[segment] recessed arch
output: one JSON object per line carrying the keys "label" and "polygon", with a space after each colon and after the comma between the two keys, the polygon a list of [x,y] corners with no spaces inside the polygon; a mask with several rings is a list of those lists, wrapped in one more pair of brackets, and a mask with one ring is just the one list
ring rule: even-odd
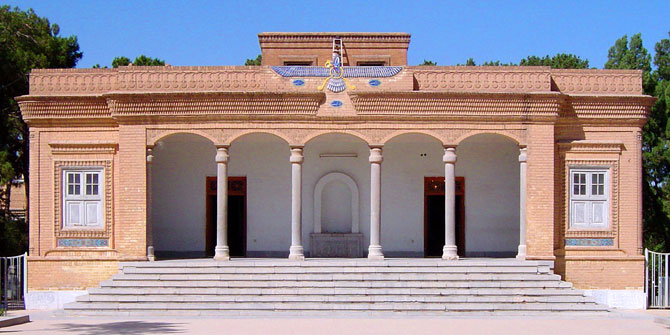
{"label": "recessed arch", "polygon": [[360,233],[359,212],[359,191],[355,181],[349,175],[339,172],[331,172],[320,178],[315,187],[314,194],[314,233],[321,233],[322,231],[321,214],[322,194],[325,187],[332,182],[339,181],[347,185],[351,193],[351,233]]}
{"label": "recessed arch", "polygon": [[402,130],[394,132],[382,139],[381,143],[385,144],[390,141],[394,140],[395,138],[407,135],[423,135],[429,137],[434,140],[442,144],[443,143],[439,135],[431,131],[427,130]]}
{"label": "recessed arch", "polygon": [[355,137],[369,145],[371,142],[366,136],[358,132],[349,130],[323,130],[317,132],[311,133],[303,138],[302,143],[304,145],[313,140],[323,135],[336,134],[349,135]]}
{"label": "recessed arch", "polygon": [[228,140],[228,144],[232,145],[236,141],[237,141],[243,137],[252,134],[266,134],[273,135],[278,138],[282,140],[287,144],[291,144],[291,141],[286,134],[276,130],[266,129],[247,129],[249,130],[244,130],[236,133],[231,136]]}
{"label": "recessed arch", "polygon": [[459,144],[468,139],[475,136],[488,134],[491,135],[498,135],[507,139],[513,142],[518,145],[521,144],[521,139],[513,133],[507,132],[503,130],[479,130],[475,131],[469,132],[459,137],[455,140],[455,144]]}

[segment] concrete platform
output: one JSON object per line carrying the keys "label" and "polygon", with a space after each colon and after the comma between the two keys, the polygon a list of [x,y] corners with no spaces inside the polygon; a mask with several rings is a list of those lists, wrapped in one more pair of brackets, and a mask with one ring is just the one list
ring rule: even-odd
{"label": "concrete platform", "polygon": [[381,334],[385,335],[426,333],[519,335],[532,334],[554,335],[559,334],[620,335],[640,334],[651,335],[670,334],[670,328],[653,321],[657,315],[644,311],[615,311],[606,315],[596,314],[536,316],[433,316],[404,315],[350,316],[332,312],[329,316],[267,316],[189,317],[174,315],[166,317],[69,317],[56,315],[52,312],[38,312],[30,311],[32,322],[3,329],[0,333],[23,334],[77,335],[102,334],[212,334],[215,329],[227,334],[298,335],[304,334],[312,335],[316,333],[321,335],[340,334]]}

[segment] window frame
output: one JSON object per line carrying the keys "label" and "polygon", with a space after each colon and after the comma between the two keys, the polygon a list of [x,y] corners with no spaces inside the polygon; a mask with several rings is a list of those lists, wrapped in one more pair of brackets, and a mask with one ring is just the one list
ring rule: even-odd
{"label": "window frame", "polygon": [[[569,197],[568,203],[569,205],[569,229],[574,230],[592,230],[603,231],[610,230],[612,226],[611,207],[612,199],[610,191],[611,170],[609,167],[599,166],[593,167],[571,166],[568,173],[569,181],[568,185]],[[593,194],[593,175],[603,175],[603,194]],[[577,183],[579,186],[584,185],[586,194],[575,194],[575,174],[585,174],[585,183]],[[603,209],[601,213],[604,223],[593,223],[594,209],[593,205],[597,203],[603,203]],[[586,203],[586,208],[584,209],[585,223],[577,223],[575,205],[578,203]],[[596,186],[602,185],[597,181]]]}
{"label": "window frame", "polygon": [[[101,166],[92,166],[88,167],[63,167],[61,174],[61,211],[61,230],[100,230],[105,229],[106,225],[105,200],[106,195],[105,184],[105,167]],[[82,207],[79,212],[81,224],[69,224],[71,212],[67,209],[69,204],[79,202]],[[97,204],[96,218],[97,224],[87,224],[87,204]],[[88,186],[93,186],[93,183],[88,183],[86,178],[90,175],[97,175],[97,194],[87,194]],[[79,176],[78,183],[70,183],[70,176]],[[75,185],[78,189],[78,194],[70,194],[71,188],[69,187]]]}

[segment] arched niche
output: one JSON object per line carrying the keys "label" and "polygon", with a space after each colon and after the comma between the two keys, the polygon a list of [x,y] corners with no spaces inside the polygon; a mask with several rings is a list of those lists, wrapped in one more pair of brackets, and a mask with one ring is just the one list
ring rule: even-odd
{"label": "arched niche", "polygon": [[346,174],[338,172],[333,172],[325,175],[317,182],[314,192],[314,233],[318,234],[322,233],[322,209],[323,191],[329,184],[338,182],[347,186],[351,195],[351,233],[360,233],[359,220],[359,190],[354,180]]}

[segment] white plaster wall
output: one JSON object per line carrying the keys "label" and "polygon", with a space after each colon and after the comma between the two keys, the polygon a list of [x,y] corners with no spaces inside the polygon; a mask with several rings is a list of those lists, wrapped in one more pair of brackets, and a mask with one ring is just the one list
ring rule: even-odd
{"label": "white plaster wall", "polygon": [[[457,149],[458,159],[455,174],[466,177],[466,251],[471,252],[515,252],[518,244],[518,170],[518,148],[515,143],[497,135],[479,135],[465,140]],[[215,148],[207,139],[194,135],[174,135],[165,139],[156,147],[153,168],[153,200],[154,244],[157,251],[204,251],[205,235],[205,178],[216,175]],[[235,141],[230,147],[229,176],[247,176],[247,251],[269,252],[273,255],[287,253],[290,245],[291,169],[289,161],[290,151],[287,143],[272,135],[259,133],[247,135]],[[425,135],[411,134],[397,137],[388,142],[383,149],[382,180],[382,250],[391,254],[421,256],[423,252],[424,216],[423,179],[427,176],[444,176],[443,147],[438,141]],[[303,246],[310,251],[309,233],[313,232],[313,191],[319,179],[330,172],[344,172],[355,181],[359,190],[359,209],[360,230],[364,236],[364,247],[369,246],[370,182],[369,146],[363,141],[352,136],[340,134],[326,134],[313,139],[304,147],[303,180]],[[330,204],[322,208],[322,219],[333,221],[332,231],[349,231],[351,194],[344,184],[332,183],[325,188],[326,192],[322,200]],[[357,157],[318,157],[329,153],[354,153]]]}
{"label": "white plaster wall", "polygon": [[205,230],[206,218],[205,185],[206,177],[216,175],[216,165],[215,161],[216,149],[212,142],[200,136],[187,134],[176,134],[163,139],[154,147],[154,159],[152,165],[152,186],[154,247],[156,251],[205,252]]}
{"label": "white plaster wall", "polygon": [[[365,142],[353,136],[340,134],[327,134],[315,138],[306,144],[303,151],[304,156],[303,171],[303,245],[306,251],[310,250],[310,243],[309,234],[313,232],[314,218],[313,219],[314,188],[321,177],[332,172],[340,172],[346,174],[354,180],[359,190],[359,214],[360,230],[364,237],[363,245],[366,251],[369,244],[370,186],[369,147]],[[358,157],[319,157],[319,155],[330,153],[353,153]],[[336,197],[338,202],[344,203],[347,194],[336,191],[329,196]],[[350,206],[345,212],[350,213]],[[321,200],[326,202],[326,196]],[[288,196],[290,202],[290,192]],[[326,226],[322,222],[322,227]]]}
{"label": "white plaster wall", "polygon": [[470,137],[460,143],[457,148],[456,176],[465,176],[466,240],[466,255],[473,253],[490,253],[488,252],[515,254],[517,250],[519,239],[519,165],[518,160],[519,148],[514,142],[500,135],[488,134],[482,134]]}
{"label": "white plaster wall", "polygon": [[351,191],[347,185],[341,181],[336,180],[327,184],[322,190],[321,213],[322,233],[352,233],[352,213],[351,206],[352,196]]}
{"label": "white plaster wall", "polygon": [[424,177],[444,176],[444,165],[442,161],[444,151],[441,142],[426,135],[409,134],[396,137],[386,143],[383,149],[382,178],[382,231],[381,235],[383,252],[392,254],[422,256],[424,251]]}
{"label": "white plaster wall", "polygon": [[253,254],[253,252],[270,252],[270,254],[256,254],[270,256],[287,255],[291,242],[291,179],[290,150],[288,144],[281,139],[273,135],[262,133],[254,133],[242,137],[233,142],[229,149],[229,176],[246,176],[247,184],[247,252]]}

